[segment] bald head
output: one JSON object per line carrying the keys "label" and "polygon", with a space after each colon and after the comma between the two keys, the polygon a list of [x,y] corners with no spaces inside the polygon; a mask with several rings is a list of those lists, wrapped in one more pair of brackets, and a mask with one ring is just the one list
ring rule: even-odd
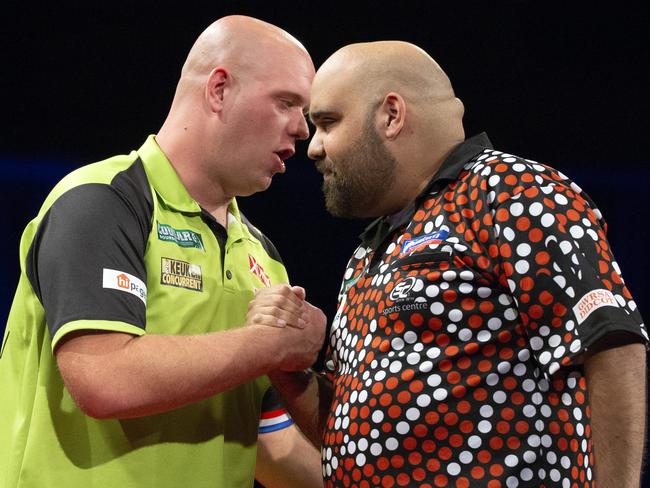
{"label": "bald head", "polygon": [[[354,194],[353,187],[358,187],[365,199],[357,198],[346,207],[356,210],[348,215],[373,216],[391,213],[400,209],[421,191],[454,147],[465,139],[462,123],[463,105],[455,95],[448,77],[437,63],[424,51],[413,44],[397,41],[381,41],[348,45],[335,52],[319,69],[312,84],[310,115],[317,129],[308,150],[310,157],[319,161],[320,168],[328,175],[326,195]],[[391,170],[390,178],[383,176],[383,183],[375,182],[381,190],[368,197],[368,182],[355,185],[353,175],[362,169],[363,175],[380,174],[387,168]],[[360,153],[373,154],[373,159],[380,162],[369,166]],[[346,165],[351,176],[345,182]]]}
{"label": "bald head", "polygon": [[215,66],[223,66],[239,78],[260,76],[265,70],[267,62],[272,58],[268,53],[284,51],[293,55],[297,54],[309,58],[309,54],[301,43],[289,33],[269,23],[250,17],[235,15],[221,18],[210,25],[200,34],[190,51],[182,70],[176,96],[182,95],[184,90],[191,89],[192,85],[201,85]]}
{"label": "bald head", "polygon": [[207,206],[222,205],[234,196],[248,195],[267,188],[274,174],[286,170],[283,161],[295,154],[295,140],[307,139],[309,132],[304,113],[309,104],[310,88],[315,71],[310,56],[300,42],[284,30],[261,20],[242,16],[230,16],[219,19],[202,32],[188,54],[169,113],[156,137],[157,142],[174,166],[193,197]]}
{"label": "bald head", "polygon": [[454,93],[448,77],[437,63],[422,49],[412,44],[399,41],[380,41],[376,42],[352,44],[339,49],[322,64],[313,83],[330,83],[333,76],[338,77],[352,89],[366,98],[380,100],[388,91],[396,91],[412,101],[423,100],[442,101],[454,98]]}

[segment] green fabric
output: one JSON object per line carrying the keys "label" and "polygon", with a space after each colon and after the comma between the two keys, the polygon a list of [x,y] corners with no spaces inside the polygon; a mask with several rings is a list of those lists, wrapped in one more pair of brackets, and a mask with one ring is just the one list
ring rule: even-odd
{"label": "green fabric", "polygon": [[[248,303],[257,288],[264,286],[260,278],[250,271],[249,255],[257,261],[274,284],[288,281],[284,267],[268,255],[261,244],[242,223],[236,201],[231,204],[223,270],[219,242],[201,218],[199,206],[188,193],[151,135],[139,151],[84,167],[64,178],[48,197],[38,215],[26,228],[20,244],[21,276],[6,328],[0,367],[0,488],[80,487],[84,488],[147,487],[165,488],[192,487],[252,487],[255,468],[256,443],[262,396],[269,385],[268,377],[263,377],[206,400],[162,414],[130,420],[95,420],[84,415],[78,408],[63,384],[52,353],[53,344],[45,322],[44,310],[25,273],[25,260],[39,222],[56,199],[68,190],[83,183],[109,183],[118,171],[126,170],[140,155],[152,188],[154,207],[151,230],[144,259],[147,270],[147,334],[199,334],[230,329],[244,324]],[[201,269],[201,291],[162,284],[165,259],[188,263]],[[64,325],[55,336],[57,342],[65,333],[82,329],[111,330],[139,334],[142,330],[123,322],[78,320]],[[186,232],[171,240],[160,240],[157,223]],[[181,245],[184,237],[191,237],[198,233],[204,246]]]}

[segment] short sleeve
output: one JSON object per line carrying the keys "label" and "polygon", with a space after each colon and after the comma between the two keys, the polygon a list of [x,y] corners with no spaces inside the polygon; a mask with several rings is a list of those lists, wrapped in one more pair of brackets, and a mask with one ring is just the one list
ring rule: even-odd
{"label": "short sleeve", "polygon": [[129,324],[138,329],[144,329],[146,324],[146,272],[144,262],[144,251],[147,239],[146,230],[125,199],[109,185],[97,184],[87,184],[72,189],[61,196],[50,208],[38,227],[32,246],[28,255],[27,274],[35,291],[43,305],[50,334],[54,338],[64,325],[78,321],[105,321],[101,328],[106,329],[106,323],[111,321]]}
{"label": "short sleeve", "polygon": [[545,186],[529,187],[501,203],[494,211],[499,253],[503,264],[502,270],[510,290],[516,301],[522,323],[533,353],[543,370],[550,376],[562,366],[571,364],[592,345],[606,335],[617,333],[629,334],[633,341],[647,342],[648,335],[634,300],[626,287],[606,237],[606,227],[598,210],[591,201],[576,185],[550,183]]}
{"label": "short sleeve", "polygon": [[268,433],[284,429],[290,426],[294,423],[287,411],[277,390],[270,386],[265,393],[262,402],[262,407],[258,432],[260,433]]}

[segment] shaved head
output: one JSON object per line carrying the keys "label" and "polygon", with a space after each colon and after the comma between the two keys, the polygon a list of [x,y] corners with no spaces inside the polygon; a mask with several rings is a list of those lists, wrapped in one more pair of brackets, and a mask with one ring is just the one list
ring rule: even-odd
{"label": "shaved head", "polygon": [[215,66],[224,66],[240,78],[250,76],[259,77],[268,66],[268,61],[273,58],[267,55],[271,52],[276,53],[284,48],[291,54],[300,53],[309,59],[309,55],[303,45],[289,33],[269,23],[250,17],[234,15],[221,18],[210,25],[198,37],[191,49],[182,70],[178,88],[178,93],[194,84],[202,84]]}
{"label": "shaved head", "polygon": [[309,131],[304,114],[309,104],[311,84],[315,70],[309,54],[297,39],[280,28],[260,20],[243,16],[228,16],[215,21],[201,33],[191,48],[185,61],[168,116],[155,139],[173,165],[193,197],[207,208],[223,208],[234,196],[244,196],[267,189],[274,174],[285,172],[284,161],[295,153],[295,141],[308,138]]}
{"label": "shaved head", "polygon": [[399,41],[377,41],[379,42],[361,43],[348,45],[335,52],[320,68],[314,81],[314,85],[321,83],[330,83],[334,76],[339,78],[355,93],[370,101],[380,101],[387,92],[396,91],[412,101],[429,99],[433,101],[442,101],[454,98],[454,93],[449,79],[441,68],[424,50],[410,43]]}
{"label": "shaved head", "polygon": [[463,106],[455,94],[449,79],[438,63],[419,47],[403,41],[381,41],[347,45],[330,56],[317,71],[311,90],[310,116],[317,129],[310,145],[309,156],[317,161],[317,168],[325,175],[324,188],[328,209],[336,216],[366,217],[389,214],[400,209],[419,194],[453,148],[465,138],[462,124]]}

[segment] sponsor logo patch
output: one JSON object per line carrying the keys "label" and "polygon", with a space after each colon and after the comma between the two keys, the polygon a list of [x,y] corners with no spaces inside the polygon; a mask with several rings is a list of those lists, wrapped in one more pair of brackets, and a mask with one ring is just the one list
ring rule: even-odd
{"label": "sponsor logo patch", "polygon": [[117,290],[126,292],[136,296],[146,304],[147,290],[145,283],[135,276],[121,271],[104,268],[103,271],[103,288]]}
{"label": "sponsor logo patch", "polygon": [[185,229],[175,229],[169,225],[156,222],[157,226],[158,239],[167,242],[172,242],[183,248],[195,248],[204,250],[204,247],[200,233]]}
{"label": "sponsor logo patch", "polygon": [[416,277],[409,277],[397,283],[389,295],[390,299],[394,302],[404,300],[408,297],[410,292],[416,284]]}
{"label": "sponsor logo patch", "polygon": [[605,306],[610,306],[617,307],[619,306],[613,294],[608,289],[597,289],[585,294],[573,308],[573,311],[579,325],[583,322],[596,310]]}
{"label": "sponsor logo patch", "polygon": [[261,265],[259,264],[253,256],[249,254],[249,268],[251,272],[261,280],[265,287],[271,287],[271,282],[268,276]]}
{"label": "sponsor logo patch", "polygon": [[400,255],[401,256],[425,246],[426,245],[439,244],[447,238],[449,234],[449,230],[439,230],[439,231],[406,241],[403,246]]}
{"label": "sponsor logo patch", "polygon": [[170,258],[161,257],[161,284],[183,288],[194,291],[202,291],[202,272],[200,266],[183,261]]}

